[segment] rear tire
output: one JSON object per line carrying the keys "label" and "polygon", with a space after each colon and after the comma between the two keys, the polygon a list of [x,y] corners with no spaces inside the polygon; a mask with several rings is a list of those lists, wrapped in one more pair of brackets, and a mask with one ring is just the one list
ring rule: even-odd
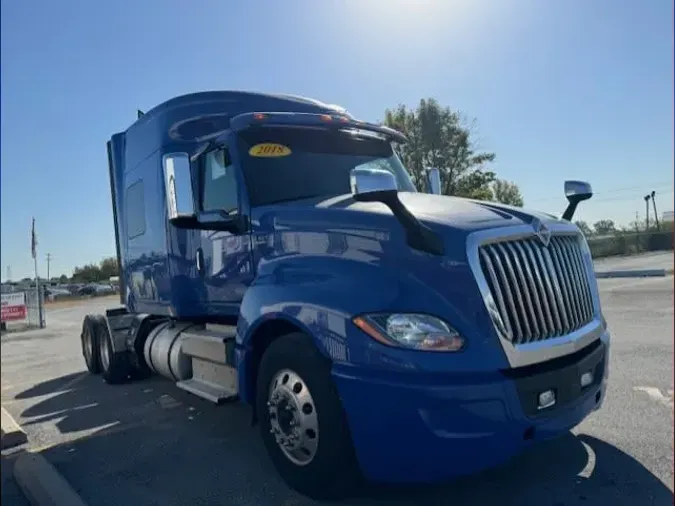
{"label": "rear tire", "polygon": [[82,326],[81,339],[82,353],[84,358],[86,367],[90,373],[96,375],[100,373],[99,349],[98,338],[99,333],[97,328],[99,324],[99,317],[96,315],[85,315]]}
{"label": "rear tire", "polygon": [[343,499],[351,495],[361,479],[344,411],[330,373],[331,367],[330,361],[321,355],[310,338],[303,333],[292,333],[279,338],[271,344],[262,357],[257,379],[256,396],[256,407],[260,423],[261,436],[276,470],[290,487],[315,500]]}
{"label": "rear tire", "polygon": [[101,374],[106,383],[111,384],[119,384],[127,382],[132,371],[127,352],[119,352],[115,353],[112,340],[107,324],[99,326],[99,359]]}

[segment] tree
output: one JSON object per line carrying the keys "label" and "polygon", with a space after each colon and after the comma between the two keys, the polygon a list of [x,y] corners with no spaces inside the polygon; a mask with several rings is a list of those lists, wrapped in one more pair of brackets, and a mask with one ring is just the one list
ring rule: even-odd
{"label": "tree", "polygon": [[59,283],[64,284],[68,282],[68,277],[64,274],[63,274],[58,278],[59,282]]}
{"label": "tree", "polygon": [[91,283],[103,281],[109,281],[110,277],[119,275],[119,269],[116,257],[109,257],[102,260],[99,265],[93,264],[89,264],[82,267],[76,267],[73,272],[72,281],[78,283]]}
{"label": "tree", "polygon": [[575,224],[581,231],[586,237],[589,237],[593,232],[590,226],[584,221],[579,220],[581,221],[576,221]]}
{"label": "tree", "polygon": [[600,235],[604,235],[611,234],[616,232],[616,228],[615,223],[611,220],[605,219],[599,221],[594,224],[594,228],[595,234]]}
{"label": "tree", "polygon": [[119,270],[117,260],[115,257],[108,257],[101,261],[100,266],[101,278],[108,281],[110,277],[119,275]]}
{"label": "tree", "polygon": [[403,105],[385,111],[384,124],[401,132],[408,138],[408,142],[399,146],[397,150],[404,164],[409,171],[418,189],[422,191],[426,189],[425,168],[436,167],[441,171],[441,188],[443,194],[488,200],[492,198],[492,191],[490,185],[495,179],[495,173],[485,169],[485,164],[495,159],[495,153],[476,152],[476,148],[470,137],[470,130],[461,119],[458,113],[443,107],[434,99],[422,99],[414,111]]}
{"label": "tree", "polygon": [[100,270],[98,266],[94,264],[90,264],[80,267],[75,267],[72,278],[74,282],[79,283],[92,283],[101,280]]}
{"label": "tree", "polygon": [[500,179],[496,179],[491,186],[494,201],[513,206],[522,207],[524,203],[522,195],[517,185],[512,182]]}

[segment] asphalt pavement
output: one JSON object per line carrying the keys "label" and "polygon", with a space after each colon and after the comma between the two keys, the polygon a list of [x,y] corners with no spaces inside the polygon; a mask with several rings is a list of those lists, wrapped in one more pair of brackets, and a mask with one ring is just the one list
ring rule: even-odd
{"label": "asphalt pavement", "polygon": [[[47,312],[47,329],[2,335],[2,404],[27,432],[31,448],[44,453],[90,506],[137,505],[192,505],[303,506],[315,503],[289,490],[274,473],[255,428],[250,427],[250,410],[239,403],[217,407],[177,389],[171,382],[158,378],[117,386],[106,386],[100,378],[86,374],[78,340],[82,318],[87,312],[100,312],[111,302],[100,300]],[[673,277],[663,278],[600,280],[603,307],[612,332],[610,386],[603,408],[562,439],[542,444],[499,468],[449,484],[418,487],[371,486],[347,505],[482,505],[518,506],[627,505],[673,505]],[[20,498],[9,497],[3,482],[2,505],[21,506]]]}

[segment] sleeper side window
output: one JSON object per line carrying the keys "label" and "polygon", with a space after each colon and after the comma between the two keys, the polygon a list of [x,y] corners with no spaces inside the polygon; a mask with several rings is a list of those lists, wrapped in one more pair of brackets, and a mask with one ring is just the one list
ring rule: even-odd
{"label": "sleeper side window", "polygon": [[204,159],[202,185],[201,207],[203,211],[224,211],[229,214],[233,214],[238,212],[238,188],[236,174],[229,155],[229,151],[225,147],[206,154]]}
{"label": "sleeper side window", "polygon": [[126,218],[127,238],[132,239],[140,236],[144,234],[146,229],[144,193],[143,182],[139,180],[127,188],[126,193]]}

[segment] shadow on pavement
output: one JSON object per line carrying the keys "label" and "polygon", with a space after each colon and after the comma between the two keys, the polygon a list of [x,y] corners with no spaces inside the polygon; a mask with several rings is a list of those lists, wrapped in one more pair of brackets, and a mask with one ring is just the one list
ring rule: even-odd
{"label": "shadow on pavement", "polygon": [[15,399],[27,399],[46,395],[62,391],[69,383],[77,379],[83,375],[83,372],[78,372],[52,379],[38,384],[28,389],[21,392],[15,396]]}
{"label": "shadow on pavement", "polygon": [[[174,506],[197,505],[303,506],[315,503],[287,489],[274,472],[260,440],[257,427],[250,428],[250,410],[239,403],[217,407],[181,391],[168,381],[155,379],[113,387],[104,385],[100,378],[86,375],[79,380],[75,377],[64,377],[44,383],[22,393],[16,398],[27,398],[54,392],[54,396],[28,407],[21,416],[36,424],[52,418],[62,434],[82,433],[78,438],[47,449],[45,455],[91,506],[120,505]],[[357,497],[344,503],[354,506],[369,505],[500,505],[527,506],[618,505],[663,506],[673,504],[673,492],[635,459],[613,446],[590,436],[569,434],[557,440],[541,444],[505,465],[481,474],[443,485],[409,487],[370,485]],[[448,455],[449,459],[461,459],[462,455]],[[69,384],[71,389],[56,393]]]}

